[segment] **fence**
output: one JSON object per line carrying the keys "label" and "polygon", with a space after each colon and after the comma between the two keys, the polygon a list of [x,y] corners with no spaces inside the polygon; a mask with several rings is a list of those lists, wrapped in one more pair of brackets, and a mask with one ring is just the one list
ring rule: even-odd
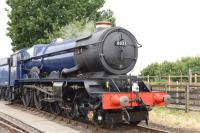
{"label": "fence", "polygon": [[[173,75],[161,76],[163,75],[157,76],[152,76],[146,75],[148,76],[140,76],[140,78],[141,78],[148,84],[161,84],[176,85],[180,85],[178,84],[182,85],[182,84],[186,85],[189,81],[188,75]],[[199,85],[200,85],[200,75],[195,74],[193,75],[192,76],[192,84]]]}
{"label": "fence", "polygon": [[[200,80],[197,79],[200,77],[200,75],[194,74],[193,75],[191,70],[189,70],[189,75],[173,76],[170,75],[166,76],[147,76],[141,77],[144,81],[152,90],[153,91],[166,91],[171,97],[171,105],[170,103],[169,107],[182,108],[180,109],[184,108],[186,113],[187,112],[190,110],[200,110]],[[169,81],[164,81],[163,78],[167,78],[168,80]],[[156,80],[154,79],[153,81],[153,78],[157,78]]]}

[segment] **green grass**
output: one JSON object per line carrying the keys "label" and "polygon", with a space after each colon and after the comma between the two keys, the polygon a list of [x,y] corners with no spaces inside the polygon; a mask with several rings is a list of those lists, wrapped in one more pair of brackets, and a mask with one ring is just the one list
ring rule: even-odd
{"label": "green grass", "polygon": [[187,128],[191,129],[200,130],[200,112],[196,112],[190,111],[189,113],[185,113],[185,111],[183,110],[174,109],[163,107],[156,107],[151,111],[150,112],[150,121],[154,123],[162,124],[163,125],[167,125],[176,128]]}

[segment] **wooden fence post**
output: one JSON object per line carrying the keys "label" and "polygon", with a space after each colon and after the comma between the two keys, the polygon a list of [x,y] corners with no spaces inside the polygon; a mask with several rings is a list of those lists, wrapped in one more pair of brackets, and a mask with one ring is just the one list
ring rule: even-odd
{"label": "wooden fence post", "polygon": [[189,111],[189,84],[187,84],[185,92],[185,112],[188,113]]}
{"label": "wooden fence post", "polygon": [[177,84],[176,91],[176,95],[177,99],[176,97],[176,103],[179,103],[179,86],[178,88],[179,83],[180,82],[176,81],[176,86]]}
{"label": "wooden fence post", "polygon": [[189,69],[189,87],[191,87],[192,83],[192,71],[193,70]]}
{"label": "wooden fence post", "polygon": [[168,75],[168,86],[169,92],[171,88],[170,89],[171,79],[170,75]]}
{"label": "wooden fence post", "polygon": [[181,71],[181,75],[180,84],[182,85],[183,80],[183,76]]}
{"label": "wooden fence post", "polygon": [[189,69],[189,73],[188,78],[189,83],[187,85],[185,93],[185,111],[186,113],[189,112],[189,105],[190,103],[189,98],[189,94],[190,88],[192,84],[192,73],[191,69]]}

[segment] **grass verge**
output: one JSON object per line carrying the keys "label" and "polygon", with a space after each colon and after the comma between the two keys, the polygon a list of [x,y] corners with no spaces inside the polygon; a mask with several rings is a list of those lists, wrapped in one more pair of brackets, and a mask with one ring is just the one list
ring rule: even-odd
{"label": "grass verge", "polygon": [[176,109],[169,108],[163,107],[156,107],[151,111],[149,116],[150,122],[163,125],[169,126],[175,128],[191,129],[195,130],[200,131],[200,112],[194,112],[190,111],[189,113],[185,113],[185,111]]}

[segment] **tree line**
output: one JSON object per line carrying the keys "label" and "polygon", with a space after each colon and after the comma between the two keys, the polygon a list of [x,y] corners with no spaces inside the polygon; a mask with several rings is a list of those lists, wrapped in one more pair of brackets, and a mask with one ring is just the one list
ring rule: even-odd
{"label": "tree line", "polygon": [[190,69],[191,69],[193,73],[200,74],[200,57],[198,56],[194,57],[184,57],[179,60],[173,62],[171,61],[165,61],[161,63],[153,63],[149,65],[141,71],[141,76],[146,76],[148,75],[153,76],[157,76],[164,75],[162,76],[171,75],[188,75],[189,68]]}

